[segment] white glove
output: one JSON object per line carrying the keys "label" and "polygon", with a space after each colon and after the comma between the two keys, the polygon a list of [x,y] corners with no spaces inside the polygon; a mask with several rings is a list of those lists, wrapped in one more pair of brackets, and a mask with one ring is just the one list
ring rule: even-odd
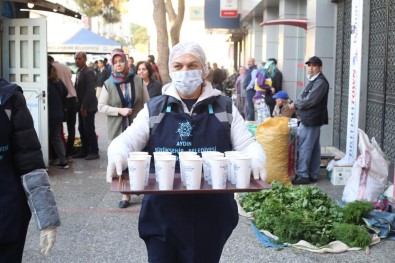
{"label": "white glove", "polygon": [[127,168],[127,162],[121,154],[116,154],[110,159],[108,163],[107,170],[106,179],[107,183],[111,183],[112,182],[112,178],[117,176],[121,176],[124,169],[123,167]]}
{"label": "white glove", "polygon": [[41,253],[44,253],[45,256],[48,256],[51,252],[53,247],[56,240],[57,230],[57,228],[53,227],[54,228],[50,227],[52,228],[48,228],[41,230],[40,235],[40,243]]}
{"label": "white glove", "polygon": [[253,176],[255,180],[259,180],[261,178],[262,180],[266,180],[266,171],[265,167],[266,161],[266,156],[262,147],[259,143],[255,142],[254,142],[250,144],[245,148],[241,151],[245,154],[247,154],[252,157],[251,164]]}

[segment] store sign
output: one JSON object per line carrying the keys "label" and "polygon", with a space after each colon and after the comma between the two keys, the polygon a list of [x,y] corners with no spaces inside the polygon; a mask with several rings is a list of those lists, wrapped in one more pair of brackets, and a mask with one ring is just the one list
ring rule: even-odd
{"label": "store sign", "polygon": [[220,0],[220,17],[223,18],[237,18],[238,16],[238,7],[237,0]]}
{"label": "store sign", "polygon": [[350,55],[349,91],[348,111],[347,128],[346,157],[353,160],[357,159],[358,133],[359,117],[360,95],[361,66],[362,44],[362,35],[363,29],[362,25],[363,11],[363,1],[353,0],[352,3],[351,32]]}

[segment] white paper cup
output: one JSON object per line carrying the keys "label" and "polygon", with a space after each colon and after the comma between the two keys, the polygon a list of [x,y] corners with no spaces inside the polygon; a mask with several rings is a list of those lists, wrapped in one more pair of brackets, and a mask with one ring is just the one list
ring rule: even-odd
{"label": "white paper cup", "polygon": [[148,152],[129,152],[129,159],[140,158],[142,158],[141,157],[146,159],[145,174],[145,186],[149,185],[148,184],[150,168],[151,160],[151,155],[148,154]]}
{"label": "white paper cup", "polygon": [[130,158],[137,155],[138,156],[144,155],[148,155],[148,152],[140,151],[132,151],[134,152],[129,152],[129,158]]}
{"label": "white paper cup", "polygon": [[236,188],[249,188],[250,184],[251,168],[251,157],[249,156],[232,156],[235,158],[232,158],[233,166],[234,176],[236,180]]}
{"label": "white paper cup", "polygon": [[229,158],[228,167],[228,181],[229,181],[233,184],[237,183],[236,182],[236,181],[233,170],[233,162],[232,157],[240,155],[242,155],[242,152],[240,151],[226,151],[224,156]]}
{"label": "white paper cup", "polygon": [[156,160],[164,156],[170,156],[173,154],[170,152],[153,152],[154,158],[155,175],[155,178],[156,182],[160,182],[158,181],[158,177],[156,171]]}
{"label": "white paper cup", "polygon": [[208,160],[211,158],[209,157],[223,157],[224,155],[223,153],[216,151],[208,151],[200,153],[202,154],[203,164],[203,168],[204,180],[208,182],[208,183],[210,186],[212,182],[211,177],[210,164]]}
{"label": "white paper cup", "polygon": [[130,189],[132,190],[141,191],[139,190],[144,190],[145,182],[145,177],[146,171],[145,173],[146,165],[146,158],[141,156],[133,158],[128,158],[128,168],[130,185]]}
{"label": "white paper cup", "polygon": [[163,156],[160,158],[156,159],[155,166],[155,172],[157,176],[159,185],[159,190],[171,190],[173,189],[174,179],[176,156],[172,155],[168,155],[170,156]]}
{"label": "white paper cup", "polygon": [[228,164],[229,158],[225,157],[211,156],[208,160],[210,165],[210,169],[212,181],[212,188],[215,189],[225,189],[226,187],[228,172]]}
{"label": "white paper cup", "polygon": [[185,177],[183,171],[183,165],[182,161],[184,157],[196,157],[200,158],[201,157],[197,155],[197,152],[187,151],[183,152],[180,152],[178,153],[179,157],[180,171],[180,175],[183,186],[186,186],[185,181]]}
{"label": "white paper cup", "polygon": [[198,156],[184,156],[181,161],[182,163],[182,169],[181,171],[184,177],[185,185],[188,190],[196,190],[201,188],[202,169],[202,165],[203,159]]}

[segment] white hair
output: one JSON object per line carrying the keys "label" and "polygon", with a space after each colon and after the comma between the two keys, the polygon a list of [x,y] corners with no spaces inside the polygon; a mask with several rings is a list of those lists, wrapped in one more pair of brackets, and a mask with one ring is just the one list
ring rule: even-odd
{"label": "white hair", "polygon": [[196,57],[202,65],[205,75],[206,77],[208,73],[208,69],[206,61],[206,57],[205,53],[200,45],[195,42],[183,42],[175,45],[170,52],[169,57],[169,61],[168,65],[170,71],[173,62],[175,59],[185,54],[190,54]]}

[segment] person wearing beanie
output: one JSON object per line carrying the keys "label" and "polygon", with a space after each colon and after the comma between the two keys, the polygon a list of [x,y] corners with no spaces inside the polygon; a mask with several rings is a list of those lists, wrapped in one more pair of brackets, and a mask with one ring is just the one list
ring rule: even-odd
{"label": "person wearing beanie", "polygon": [[281,117],[296,118],[296,114],[295,109],[291,109],[290,107],[291,99],[290,101],[286,91],[279,91],[279,92],[272,96],[274,100],[275,98],[276,104],[273,111],[273,117]]}
{"label": "person wearing beanie", "polygon": [[[98,111],[106,115],[107,115],[108,139],[110,142],[124,131],[131,124],[138,113],[143,107],[145,102],[149,99],[147,90],[143,85],[143,80],[132,71],[131,72],[127,62],[127,58],[125,53],[120,49],[115,49],[112,53],[111,57],[112,71],[109,79],[104,82],[104,87],[100,94],[98,105]],[[119,208],[125,208],[129,206],[131,199],[129,195],[122,195],[122,199],[119,203]]]}

